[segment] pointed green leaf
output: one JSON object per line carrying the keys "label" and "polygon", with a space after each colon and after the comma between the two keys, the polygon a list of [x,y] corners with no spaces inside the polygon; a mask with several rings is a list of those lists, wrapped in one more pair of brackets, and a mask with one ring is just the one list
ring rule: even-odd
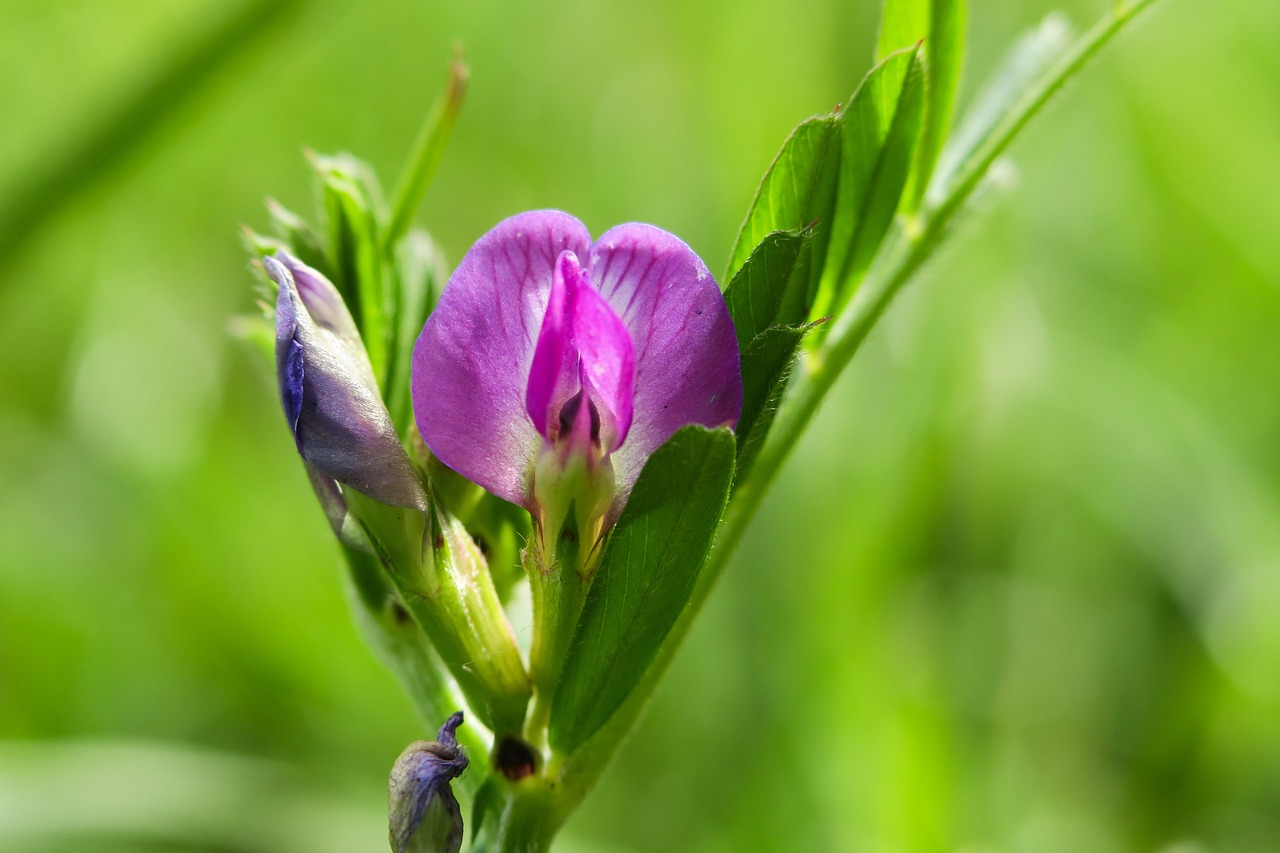
{"label": "pointed green leaf", "polygon": [[[734,488],[740,487],[746,480],[752,465],[767,436],[783,394],[800,346],[804,339],[818,324],[774,326],[759,333],[743,351],[743,365],[744,397],[742,414],[737,427],[738,446]],[[747,370],[748,363],[751,367],[749,374]]]}
{"label": "pointed green leaf", "polygon": [[326,219],[330,268],[335,274],[334,283],[342,295],[358,326],[376,376],[381,384],[386,382],[391,319],[384,278],[381,230],[382,208],[380,192],[375,179],[367,165],[347,155],[313,157],[313,165],[319,177],[321,200]]}
{"label": "pointed green leaf", "polygon": [[744,388],[743,409],[737,425],[738,451],[736,483],[743,482],[751,461],[767,433],[785,386],[785,381],[799,344],[811,327],[801,326],[808,313],[807,298],[811,264],[812,228],[796,232],[774,232],[763,240],[734,277],[724,295],[738,335]]}
{"label": "pointed green leaf", "polygon": [[922,123],[924,100],[924,76],[918,47],[892,54],[869,72],[841,114],[843,126],[843,153],[830,244],[812,315],[821,316],[838,313],[864,275],[892,223],[911,169]]}
{"label": "pointed green leaf", "polygon": [[795,128],[786,141],[763,178],[739,232],[722,282],[728,281],[740,269],[756,246],[770,233],[776,231],[795,231],[817,223],[814,240],[817,256],[821,258],[827,242],[840,162],[840,126],[835,116],[809,118]]}
{"label": "pointed green leaf", "polygon": [[733,474],[735,443],[731,431],[691,426],[681,429],[648,460],[605,547],[598,573],[586,600],[551,708],[549,734],[551,747],[562,754],[572,752],[603,725],[621,705],[654,658],[689,597],[707,555],[726,502]]}
{"label": "pointed green leaf", "polygon": [[773,325],[801,323],[807,318],[808,308],[805,301],[810,264],[813,229],[806,228],[798,231],[775,231],[764,238],[734,276],[725,291],[725,300],[737,334],[740,350],[744,350],[759,333]]}
{"label": "pointed green leaf", "polygon": [[962,67],[967,16],[967,0],[885,0],[877,44],[876,60],[880,61],[895,52],[922,43],[926,74],[924,126],[914,169],[905,194],[904,207],[913,211],[919,204],[950,126]]}
{"label": "pointed green leaf", "polygon": [[448,83],[425,119],[406,169],[396,189],[385,237],[388,246],[392,245],[409,231],[413,218],[424,197],[450,139],[461,109],[469,76],[469,70],[459,57],[450,64]]}

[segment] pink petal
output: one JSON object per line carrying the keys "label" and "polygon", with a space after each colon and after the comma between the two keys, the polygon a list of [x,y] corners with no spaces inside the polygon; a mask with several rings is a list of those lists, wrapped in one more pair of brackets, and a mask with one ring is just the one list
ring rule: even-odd
{"label": "pink petal", "polygon": [[[620,318],[589,282],[572,252],[563,252],[557,261],[551,294],[532,363],[526,400],[527,412],[542,436],[553,442],[562,426],[564,405],[580,391],[585,391],[599,418],[599,433],[604,452],[613,452],[624,441],[631,422],[635,364],[633,347],[628,333]],[[583,424],[590,424],[589,405],[579,411]]]}
{"label": "pink petal", "polygon": [[581,383],[588,396],[600,409],[602,446],[605,452],[614,452],[625,441],[633,418],[633,404],[636,368],[634,347],[627,329],[618,315],[578,270],[575,260],[571,284],[574,337],[578,352]]}
{"label": "pink petal", "polygon": [[[541,435],[549,441],[555,440],[560,412],[567,400],[579,392],[581,386],[573,318],[573,303],[577,295],[577,281],[580,277],[576,256],[570,252],[562,252],[555,265],[553,280],[546,311],[539,334],[530,370],[526,395],[526,412]],[[573,282],[572,288],[566,278]]]}
{"label": "pink petal", "polygon": [[505,500],[533,509],[528,479],[542,438],[527,413],[526,398],[537,338],[548,302],[556,259],[566,250],[585,258],[590,246],[590,234],[577,219],[557,211],[535,211],[504,220],[473,246],[456,269],[418,339],[414,354],[412,392],[419,431],[432,452],[447,465]]}
{"label": "pink petal", "polygon": [[593,247],[587,274],[628,330],[634,349],[634,411],[626,441],[613,456],[620,499],[624,500],[647,458],[680,427],[692,423],[708,426],[735,425],[741,409],[742,387],[736,334],[718,286],[699,257],[677,237],[654,226],[633,223],[616,227],[603,234]]}

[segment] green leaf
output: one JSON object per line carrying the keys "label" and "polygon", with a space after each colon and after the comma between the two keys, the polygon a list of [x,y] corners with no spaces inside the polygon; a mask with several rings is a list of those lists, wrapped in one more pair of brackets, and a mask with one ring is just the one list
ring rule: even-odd
{"label": "green leaf", "polygon": [[[744,395],[742,414],[737,427],[738,447],[735,481],[735,489],[743,484],[768,434],[784,391],[799,348],[804,339],[819,324],[773,326],[759,333],[742,352]],[[750,373],[745,367],[750,364]]]}
{"label": "green leaf", "polygon": [[956,131],[943,148],[929,193],[929,201],[933,203],[950,191],[957,174],[972,162],[974,155],[989,139],[999,124],[1050,68],[1066,55],[1072,45],[1073,33],[1064,16],[1055,13],[1047,17],[1039,26],[1020,37],[992,77],[966,112]]}
{"label": "green leaf", "polygon": [[622,704],[655,656],[685,606],[707,554],[725,506],[733,474],[735,443],[731,431],[690,426],[681,429],[649,458],[606,545],[598,573],[588,595],[562,674],[550,714],[549,743],[558,753],[570,753],[597,731]]}
{"label": "green leaf", "polygon": [[737,237],[723,281],[729,281],[745,262],[757,245],[770,233],[776,231],[795,231],[817,223],[815,250],[820,258],[826,246],[837,182],[840,157],[840,125],[835,115],[808,119],[795,128],[785,142],[762,180]]}
{"label": "green leaf", "polygon": [[802,323],[807,317],[806,291],[810,266],[813,229],[807,228],[796,231],[774,231],[762,240],[731,280],[725,292],[727,308],[734,323],[740,350],[744,350],[756,335],[773,325]]}
{"label": "green leaf", "polygon": [[386,382],[390,339],[390,305],[384,282],[384,268],[380,225],[382,205],[376,180],[367,165],[349,156],[315,156],[312,163],[320,179],[320,196],[327,223],[330,266],[335,275],[333,282],[342,295],[358,326],[376,376],[381,384]]}
{"label": "green leaf", "polygon": [[926,77],[924,126],[913,173],[905,194],[904,205],[910,211],[918,206],[949,130],[957,93],[964,52],[964,39],[967,21],[967,0],[885,0],[877,44],[876,61],[884,59],[896,51],[923,43]]}
{"label": "green leaf", "polygon": [[890,55],[867,74],[842,113],[843,147],[839,182],[829,248],[813,310],[814,317],[834,314],[843,306],[865,273],[891,225],[911,170],[922,123],[925,85],[919,48],[913,48]]}
{"label": "green leaf", "polygon": [[800,325],[808,315],[808,297],[813,229],[795,232],[774,232],[763,240],[734,277],[724,295],[738,335],[744,389],[743,408],[737,425],[738,447],[736,483],[743,482],[751,461],[764,439],[785,387],[785,382],[799,344],[812,327]]}
{"label": "green leaf", "polygon": [[413,230],[398,245],[396,255],[387,264],[390,340],[388,350],[389,363],[383,390],[392,419],[403,438],[409,436],[413,418],[411,391],[412,356],[415,343],[448,278],[448,274],[442,253],[425,231]]}

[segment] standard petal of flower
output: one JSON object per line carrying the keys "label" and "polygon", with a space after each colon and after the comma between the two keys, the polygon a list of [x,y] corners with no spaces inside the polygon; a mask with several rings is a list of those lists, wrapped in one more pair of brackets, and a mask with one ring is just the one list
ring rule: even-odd
{"label": "standard petal of flower", "polygon": [[412,386],[415,413],[420,433],[431,451],[446,465],[504,499],[533,508],[527,481],[542,439],[526,411],[526,398],[535,346],[548,301],[556,259],[566,250],[586,258],[591,236],[579,220],[558,211],[536,211],[504,220],[472,247],[451,278],[415,346]]}
{"label": "standard petal of flower", "polygon": [[633,419],[627,440],[613,457],[620,498],[624,500],[647,458],[681,426],[694,423],[708,426],[735,425],[741,410],[742,392],[738,347],[732,321],[714,279],[698,256],[677,237],[653,226],[627,223],[607,231],[594,245],[589,266],[590,279],[622,319],[634,344],[636,369]]}
{"label": "standard petal of flower", "polygon": [[298,450],[306,462],[325,475],[388,505],[419,508],[424,502],[419,481],[410,464],[383,403],[358,336],[353,340],[314,320],[302,300],[292,272],[273,258],[264,258],[264,266],[278,285],[276,359],[282,404]]}

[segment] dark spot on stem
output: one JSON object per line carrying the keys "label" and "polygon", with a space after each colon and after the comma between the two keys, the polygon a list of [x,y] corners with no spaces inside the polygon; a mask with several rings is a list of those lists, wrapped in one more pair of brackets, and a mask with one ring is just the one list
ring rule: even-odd
{"label": "dark spot on stem", "polygon": [[531,745],[517,737],[505,736],[500,740],[495,748],[493,760],[495,768],[510,781],[515,782],[533,775],[537,766],[537,754]]}
{"label": "dark spot on stem", "polygon": [[407,625],[412,621],[411,616],[401,603],[394,600],[388,601],[388,608],[392,618],[397,625]]}

